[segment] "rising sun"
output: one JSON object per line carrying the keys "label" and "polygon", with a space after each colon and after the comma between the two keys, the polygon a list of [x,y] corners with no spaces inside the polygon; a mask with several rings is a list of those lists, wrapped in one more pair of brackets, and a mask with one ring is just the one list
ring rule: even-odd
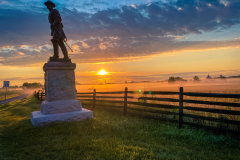
{"label": "rising sun", "polygon": [[104,70],[102,70],[97,73],[100,75],[106,75],[108,73]]}

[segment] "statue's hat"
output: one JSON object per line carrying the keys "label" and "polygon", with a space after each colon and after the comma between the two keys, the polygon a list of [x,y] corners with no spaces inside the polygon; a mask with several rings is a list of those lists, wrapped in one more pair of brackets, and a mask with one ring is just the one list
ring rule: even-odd
{"label": "statue's hat", "polygon": [[46,6],[48,4],[52,4],[54,7],[53,8],[57,7],[56,6],[51,0],[47,0],[44,4]]}

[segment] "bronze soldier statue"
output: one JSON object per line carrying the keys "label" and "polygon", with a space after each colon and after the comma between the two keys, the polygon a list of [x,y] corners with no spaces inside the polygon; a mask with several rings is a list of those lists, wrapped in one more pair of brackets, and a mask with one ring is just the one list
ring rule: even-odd
{"label": "bronze soldier statue", "polygon": [[61,16],[58,10],[53,8],[57,7],[56,6],[51,0],[47,0],[44,4],[46,6],[49,11],[48,19],[51,26],[51,36],[53,36],[53,38],[51,39],[53,46],[54,53],[53,57],[49,57],[52,58],[59,58],[59,49],[58,45],[59,45],[61,49],[64,56],[64,59],[68,59],[68,52],[64,43],[64,38],[65,40],[66,36],[63,30],[63,26]]}

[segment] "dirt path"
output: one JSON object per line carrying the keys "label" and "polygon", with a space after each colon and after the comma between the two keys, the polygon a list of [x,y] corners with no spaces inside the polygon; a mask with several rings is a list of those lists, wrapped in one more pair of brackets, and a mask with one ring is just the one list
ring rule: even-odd
{"label": "dirt path", "polygon": [[4,103],[13,102],[11,101],[19,100],[25,98],[29,95],[33,93],[33,90],[24,90],[24,93],[22,95],[7,99],[6,102],[4,101],[6,100],[0,100],[0,105],[4,104]]}

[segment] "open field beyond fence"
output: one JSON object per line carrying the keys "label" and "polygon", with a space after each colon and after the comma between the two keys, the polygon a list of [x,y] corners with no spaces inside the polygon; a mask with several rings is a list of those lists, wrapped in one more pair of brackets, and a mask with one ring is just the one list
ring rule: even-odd
{"label": "open field beyond fence", "polygon": [[[87,105],[92,106],[92,109],[99,108],[111,110],[116,110],[120,112],[125,115],[139,116],[151,119],[156,119],[162,121],[170,122],[178,124],[180,129],[184,125],[188,125],[194,127],[198,127],[208,129],[214,131],[225,133],[231,133],[236,135],[240,135],[240,94],[207,93],[184,92],[182,87],[180,87],[179,92],[155,91],[146,91],[142,92],[140,91],[129,91],[125,87],[125,91],[105,92],[96,92],[96,90],[92,91],[94,92],[77,93],[77,98],[81,100],[83,104]],[[37,98],[44,101],[45,92],[38,92]]]}

